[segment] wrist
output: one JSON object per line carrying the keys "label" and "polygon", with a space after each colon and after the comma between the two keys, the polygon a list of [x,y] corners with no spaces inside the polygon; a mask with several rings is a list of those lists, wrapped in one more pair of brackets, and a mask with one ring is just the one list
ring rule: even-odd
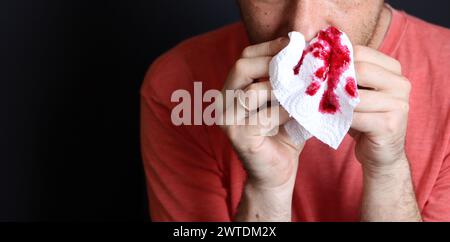
{"label": "wrist", "polygon": [[287,182],[281,185],[275,186],[277,187],[266,186],[258,183],[251,180],[247,180],[244,190],[245,193],[256,195],[267,200],[272,200],[276,201],[283,202],[283,203],[288,201],[291,202],[293,192],[294,188],[294,182]]}
{"label": "wrist", "polygon": [[403,158],[391,163],[389,166],[363,166],[364,179],[363,184],[363,196],[361,210],[361,217],[362,221],[421,221],[420,211],[418,207],[412,180],[409,162],[406,158]]}
{"label": "wrist", "polygon": [[362,168],[363,170],[364,177],[368,179],[385,179],[390,177],[395,176],[401,173],[406,170],[407,168],[409,172],[409,162],[406,156],[407,155],[403,153],[399,158],[393,161],[385,163],[386,164],[378,164],[375,162],[363,162]]}
{"label": "wrist", "polygon": [[292,199],[293,193],[293,189],[288,186],[276,187],[265,187],[259,186],[247,181],[244,189],[236,218],[237,221],[249,221],[274,222],[291,221]]}

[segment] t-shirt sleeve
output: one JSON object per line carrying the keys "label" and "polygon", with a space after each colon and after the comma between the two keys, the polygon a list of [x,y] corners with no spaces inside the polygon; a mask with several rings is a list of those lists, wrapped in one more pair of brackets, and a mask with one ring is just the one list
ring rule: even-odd
{"label": "t-shirt sleeve", "polygon": [[423,220],[430,222],[439,222],[450,221],[450,152],[448,152],[445,158],[441,169],[439,175],[433,188],[430,196],[422,212]]}
{"label": "t-shirt sleeve", "polygon": [[212,150],[206,128],[205,126],[175,126],[170,119],[173,106],[170,102],[171,93],[177,89],[185,89],[189,90],[189,86],[193,86],[192,76],[186,63],[180,58],[165,57],[153,64],[145,79],[141,92],[141,149],[147,183],[147,190],[149,202],[149,208],[152,221],[231,221],[226,201],[227,193],[222,182],[222,172]]}

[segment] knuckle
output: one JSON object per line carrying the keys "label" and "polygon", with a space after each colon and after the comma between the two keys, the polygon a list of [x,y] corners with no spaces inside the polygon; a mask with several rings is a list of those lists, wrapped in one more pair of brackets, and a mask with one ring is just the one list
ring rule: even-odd
{"label": "knuckle", "polygon": [[[398,133],[403,131],[405,126],[405,122],[407,118],[404,113],[396,112],[390,112],[390,113],[386,115],[384,123],[384,129],[387,134],[398,134]],[[407,111],[409,108],[407,104],[402,104],[402,110]]]}
{"label": "knuckle", "polygon": [[369,70],[370,66],[368,63],[360,62],[355,62],[355,68],[356,72],[360,74],[365,73]]}
{"label": "knuckle", "polygon": [[364,51],[365,51],[365,47],[360,45],[356,45],[355,47],[354,45],[354,55],[355,59],[356,59],[360,58]]}
{"label": "knuckle", "polygon": [[397,105],[399,110],[403,113],[409,113],[410,106],[408,102],[407,102],[402,101],[397,104],[399,105]]}
{"label": "knuckle", "polygon": [[247,47],[242,51],[241,56],[242,58],[246,58],[250,56],[252,51],[252,47],[250,46],[248,47]]}
{"label": "knuckle", "polygon": [[405,77],[402,77],[402,83],[404,90],[408,92],[408,93],[411,92],[412,86],[411,82]]}
{"label": "knuckle", "polygon": [[366,47],[359,45],[357,45],[353,47],[353,53],[355,60],[361,59],[364,54],[365,48]]}
{"label": "knuckle", "polygon": [[397,84],[396,83],[399,92],[397,93],[403,98],[409,99],[409,96],[412,90],[412,85],[410,81],[405,77],[403,76],[401,76],[396,80]]}
{"label": "knuckle", "polygon": [[394,133],[396,132],[398,128],[397,121],[394,115],[387,115],[386,119],[385,120],[385,131],[388,133]]}
{"label": "knuckle", "polygon": [[397,69],[398,73],[402,73],[402,66],[399,60],[395,59],[393,59],[393,64],[396,71]]}
{"label": "knuckle", "polygon": [[354,54],[354,59],[355,61],[359,61],[367,59],[367,56],[370,55],[369,48],[365,46],[359,45],[357,45],[353,47]]}
{"label": "knuckle", "polygon": [[237,73],[242,74],[245,70],[246,63],[245,59],[240,59],[238,60],[237,60],[234,66],[234,68],[233,68],[235,73]]}

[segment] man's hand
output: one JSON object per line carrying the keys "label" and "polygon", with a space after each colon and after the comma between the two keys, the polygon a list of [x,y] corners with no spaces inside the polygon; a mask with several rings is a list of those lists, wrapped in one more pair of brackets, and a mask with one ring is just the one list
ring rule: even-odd
{"label": "man's hand", "polygon": [[358,84],[364,88],[359,90],[361,102],[356,108],[350,133],[356,142],[355,154],[357,158],[362,164],[364,176],[364,190],[362,210],[362,220],[371,221],[420,221],[420,215],[415,197],[408,160],[405,151],[405,140],[409,108],[409,98],[411,87],[410,82],[402,75],[401,66],[399,62],[377,51],[367,47],[357,46],[355,50],[355,66],[357,74]]}
{"label": "man's hand", "polygon": [[[289,40],[284,37],[276,40],[248,47],[243,51],[242,56],[236,63],[229,75],[222,92],[224,97],[229,90],[242,90],[249,95],[242,94],[230,100],[224,100],[225,107],[222,115],[227,122],[221,126],[233,145],[241,160],[248,174],[248,178],[237,214],[235,219],[242,221],[291,221],[291,210],[292,196],[298,165],[298,159],[303,146],[294,145],[291,141],[283,127],[286,122],[290,120],[289,114],[279,106],[266,106],[271,98],[271,86],[269,82],[253,82],[256,80],[269,77],[269,64],[272,58],[276,54],[288,44]],[[258,116],[256,124],[248,124],[253,118]],[[243,122],[247,122],[246,125],[236,125]],[[275,130],[279,131],[273,135],[269,135]],[[245,96],[250,99],[242,98]]]}

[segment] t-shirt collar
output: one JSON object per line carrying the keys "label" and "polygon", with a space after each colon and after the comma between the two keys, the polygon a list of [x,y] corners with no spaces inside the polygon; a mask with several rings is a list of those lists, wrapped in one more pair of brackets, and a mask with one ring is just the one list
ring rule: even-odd
{"label": "t-shirt collar", "polygon": [[407,27],[407,20],[406,13],[402,11],[399,11],[393,8],[389,5],[386,6],[391,10],[392,16],[390,25],[383,41],[378,50],[388,55],[393,55],[400,45],[403,36],[406,31]]}

